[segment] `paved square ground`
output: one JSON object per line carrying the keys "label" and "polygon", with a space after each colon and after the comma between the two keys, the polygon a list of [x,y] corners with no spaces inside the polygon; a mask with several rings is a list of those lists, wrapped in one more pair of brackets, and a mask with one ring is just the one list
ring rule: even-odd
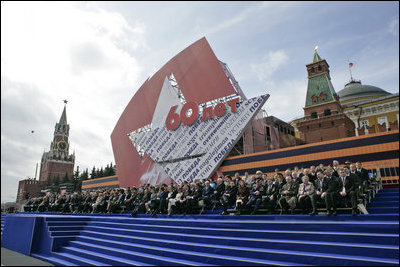
{"label": "paved square ground", "polygon": [[25,255],[5,248],[1,247],[1,266],[54,266],[54,265],[47,262],[42,261],[35,258],[31,257]]}

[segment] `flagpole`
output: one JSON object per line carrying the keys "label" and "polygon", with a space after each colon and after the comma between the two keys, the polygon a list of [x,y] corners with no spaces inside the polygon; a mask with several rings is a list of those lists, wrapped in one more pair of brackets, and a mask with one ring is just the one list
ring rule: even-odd
{"label": "flagpole", "polygon": [[348,63],[350,75],[351,77],[351,81],[353,81],[353,79],[351,69],[350,62],[348,58]]}

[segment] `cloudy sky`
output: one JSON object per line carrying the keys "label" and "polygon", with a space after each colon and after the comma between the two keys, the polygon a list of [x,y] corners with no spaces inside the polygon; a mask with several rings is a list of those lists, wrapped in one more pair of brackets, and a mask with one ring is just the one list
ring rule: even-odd
{"label": "cloudy sky", "polygon": [[393,2],[72,2],[26,2],[22,3],[1,1],[1,202],[16,201],[18,181],[35,175],[35,164],[40,161],[43,151],[48,151],[53,134],[55,124],[60,118],[64,105],[62,100],[67,98],[67,119],[70,126],[70,150],[76,153],[76,165],[81,169],[104,166],[114,161],[110,137],[112,130],[126,105],[143,82],[175,55],[201,37],[205,36],[219,59],[228,64],[246,95],[252,97],[268,92],[271,96],[265,106],[267,113],[286,121],[302,116],[307,84],[307,75],[305,65],[311,62],[314,48],[318,44],[320,56],[326,59],[330,66],[332,82],[336,91],[341,90],[349,79],[348,60],[354,63],[353,76],[366,84],[375,85],[393,93],[399,91],[399,2]]}

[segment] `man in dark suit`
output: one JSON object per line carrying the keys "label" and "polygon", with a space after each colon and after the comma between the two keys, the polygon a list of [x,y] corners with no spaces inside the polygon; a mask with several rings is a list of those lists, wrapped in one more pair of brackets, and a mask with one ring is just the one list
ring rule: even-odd
{"label": "man in dark suit", "polygon": [[164,204],[168,195],[168,193],[166,190],[166,185],[164,184],[160,186],[159,191],[156,198],[151,201],[150,206],[152,214],[152,216],[154,216],[161,211]]}
{"label": "man in dark suit", "polygon": [[272,177],[268,177],[270,178],[267,178],[267,183],[265,186],[265,193],[262,197],[262,204],[268,211],[268,213],[272,213],[274,211],[276,204],[277,198],[279,193],[278,186],[272,181],[274,181]]}
{"label": "man in dark suit", "polygon": [[340,167],[339,165],[339,161],[337,160],[333,160],[332,165],[333,170],[332,175],[338,177],[339,177],[339,175],[338,171]]}
{"label": "man in dark suit", "polygon": [[255,214],[258,208],[261,203],[262,197],[264,194],[263,180],[262,178],[258,178],[256,181],[256,183],[253,187],[250,192],[250,197],[246,205],[251,211],[252,205],[254,205],[254,208],[251,214]]}
{"label": "man in dark suit", "polygon": [[357,163],[356,161],[356,173],[359,177],[361,180],[363,187],[363,188],[367,188],[369,185],[370,184],[368,171],[364,168],[363,169],[362,164],[359,160]]}
{"label": "man in dark suit", "polygon": [[309,175],[308,173],[309,181],[314,184],[315,180],[316,182],[317,176],[316,171],[317,171],[315,166],[314,165],[310,166]]}
{"label": "man in dark suit", "polygon": [[[333,175],[333,171],[332,170],[328,168],[324,173],[325,175],[326,187],[325,194],[326,192],[325,201],[327,212],[327,214],[330,215],[332,214],[336,216],[337,215],[336,196],[337,192],[340,190],[338,181],[338,177]],[[333,209],[333,212],[330,210]]]}
{"label": "man in dark suit", "polygon": [[219,177],[217,180],[216,185],[214,191],[214,200],[217,202],[215,203],[219,203],[222,196],[225,190],[225,183],[223,181],[222,177]]}
{"label": "man in dark suit", "polygon": [[181,199],[176,202],[176,209],[178,213],[186,213],[187,201],[192,194],[192,190],[191,190],[189,185],[184,185],[183,188],[182,192],[182,196]]}
{"label": "man in dark suit", "polygon": [[283,175],[279,173],[278,175],[277,173],[274,184],[276,185],[278,194],[279,195],[281,190],[283,186],[286,182]]}
{"label": "man in dark suit", "polygon": [[348,171],[347,176],[353,176],[353,178],[356,182],[356,186],[357,190],[360,185],[362,185],[362,181],[361,178],[356,171],[356,165],[355,163],[351,163],[349,167],[349,173]]}
{"label": "man in dark suit", "polygon": [[199,196],[199,207],[201,207],[202,208],[200,214],[203,213],[204,209],[212,204],[212,201],[214,197],[214,193],[213,189],[210,185],[210,183],[209,181],[205,181],[205,184],[203,188],[202,189],[202,194],[200,198]]}
{"label": "man in dark suit", "polygon": [[352,214],[353,216],[357,215],[357,199],[356,186],[356,182],[354,176],[349,175],[348,176],[346,172],[350,173],[350,170],[346,167],[344,168],[339,169],[339,176],[340,174],[338,181],[339,186],[339,191],[336,196],[340,199],[338,200],[343,199],[346,201],[350,200],[351,202],[352,210]]}
{"label": "man in dark suit", "polygon": [[226,188],[224,194],[222,195],[221,202],[223,206],[223,213],[222,211],[221,215],[225,215],[229,214],[227,212],[228,205],[229,206],[234,204],[236,200],[237,188],[234,181],[230,181],[230,183]]}
{"label": "man in dark suit", "polygon": [[326,195],[327,195],[326,191],[328,186],[328,181],[326,180],[322,170],[318,170],[316,174],[317,179],[314,182],[315,193],[311,197],[312,211],[309,215],[316,215],[317,213],[317,204],[321,202],[325,201]]}
{"label": "man in dark suit", "polygon": [[200,184],[195,184],[193,189],[192,190],[192,194],[188,196],[187,195],[186,212],[184,213],[189,214],[193,214],[194,212],[198,207],[199,198],[202,196],[202,192],[203,190]]}

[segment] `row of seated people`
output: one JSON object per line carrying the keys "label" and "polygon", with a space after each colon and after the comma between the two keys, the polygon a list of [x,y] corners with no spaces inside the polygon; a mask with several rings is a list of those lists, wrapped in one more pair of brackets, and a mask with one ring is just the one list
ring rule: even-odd
{"label": "row of seated people", "polygon": [[[175,213],[193,213],[221,205],[225,211],[221,214],[226,214],[228,207],[234,205],[239,212],[251,210],[255,214],[260,207],[266,207],[270,213],[278,207],[285,211],[293,211],[297,206],[302,208],[305,212],[312,208],[311,214],[315,214],[318,203],[325,202],[329,212],[332,208],[332,213],[336,214],[336,203],[341,198],[350,200],[354,214],[356,209],[358,184],[369,184],[368,172],[363,174],[358,173],[352,174],[353,165],[351,165],[342,171],[352,178],[346,179],[344,189],[338,178],[340,175],[337,168],[329,166],[324,174],[323,168],[316,168],[304,169],[300,175],[295,171],[286,170],[285,176],[279,172],[270,178],[258,171],[255,177],[246,176],[242,179],[236,175],[234,181],[227,175],[224,182],[221,177],[215,182],[211,179],[204,181],[195,180],[190,184],[185,182],[180,186],[173,184],[168,186],[164,184],[156,186],[145,185],[138,188],[98,190],[90,192],[86,191],[81,193],[76,192],[70,195],[51,195],[40,198],[29,199],[24,207],[25,211],[38,211],[86,213],[93,213],[104,212],[113,213],[131,209],[133,215],[140,213],[150,213],[154,215],[158,213],[170,214]],[[304,178],[303,184],[299,181]]]}
{"label": "row of seated people", "polygon": [[[272,213],[276,208],[280,208],[282,213],[294,212],[296,208],[301,209],[303,213],[316,214],[318,206],[325,206],[328,215],[332,214],[336,215],[338,204],[350,205],[353,215],[357,215],[357,206],[360,196],[369,189],[374,180],[371,180],[366,169],[362,168],[362,164],[358,161],[356,164],[350,163],[343,168],[334,168],[320,169],[315,172],[311,172],[307,169],[304,169],[303,173],[292,172],[288,169],[285,173],[285,181],[282,174],[279,173],[275,176],[276,180],[267,177],[267,183],[263,184],[261,179],[258,179],[258,183],[253,186],[250,192],[242,183],[237,190],[235,209],[238,210],[236,214],[240,214],[242,210],[251,210],[254,215],[260,207],[268,210],[268,213]],[[235,201],[232,197],[227,203],[231,204]],[[225,207],[223,214],[227,214]]]}
{"label": "row of seated people", "polygon": [[120,207],[124,203],[126,194],[124,189],[110,189],[106,190],[98,190],[90,192],[89,191],[79,192],[75,192],[71,194],[55,194],[51,193],[42,197],[29,198],[24,205],[24,211],[29,212],[53,212],[76,213],[96,213],[100,212],[105,213],[115,213]]}
{"label": "row of seated people", "polygon": [[[283,175],[279,173],[270,178],[258,171],[258,176],[247,179],[236,176],[234,180],[227,176],[224,183],[220,177],[214,185],[212,181],[207,181],[203,184],[198,181],[184,186],[176,191],[168,186],[168,192],[161,190],[157,194],[157,189],[153,190],[149,200],[145,206],[145,212],[155,214],[159,212],[171,214],[172,212],[181,213],[195,213],[200,207],[201,213],[207,208],[220,204],[223,208],[223,214],[227,214],[227,207],[234,205],[239,214],[243,210],[251,210],[254,215],[260,207],[267,208],[272,214],[277,206],[285,212],[293,212],[297,206],[305,213],[316,214],[318,205],[324,204],[329,214],[337,215],[337,207],[340,202],[351,205],[353,215],[357,215],[358,192],[359,188],[367,188],[371,182],[367,170],[363,169],[361,163],[356,164],[349,164],[343,168],[329,166],[326,170],[322,168],[315,168],[305,169],[300,175],[294,171],[287,170],[285,180]],[[137,205],[133,214],[140,212]]]}

